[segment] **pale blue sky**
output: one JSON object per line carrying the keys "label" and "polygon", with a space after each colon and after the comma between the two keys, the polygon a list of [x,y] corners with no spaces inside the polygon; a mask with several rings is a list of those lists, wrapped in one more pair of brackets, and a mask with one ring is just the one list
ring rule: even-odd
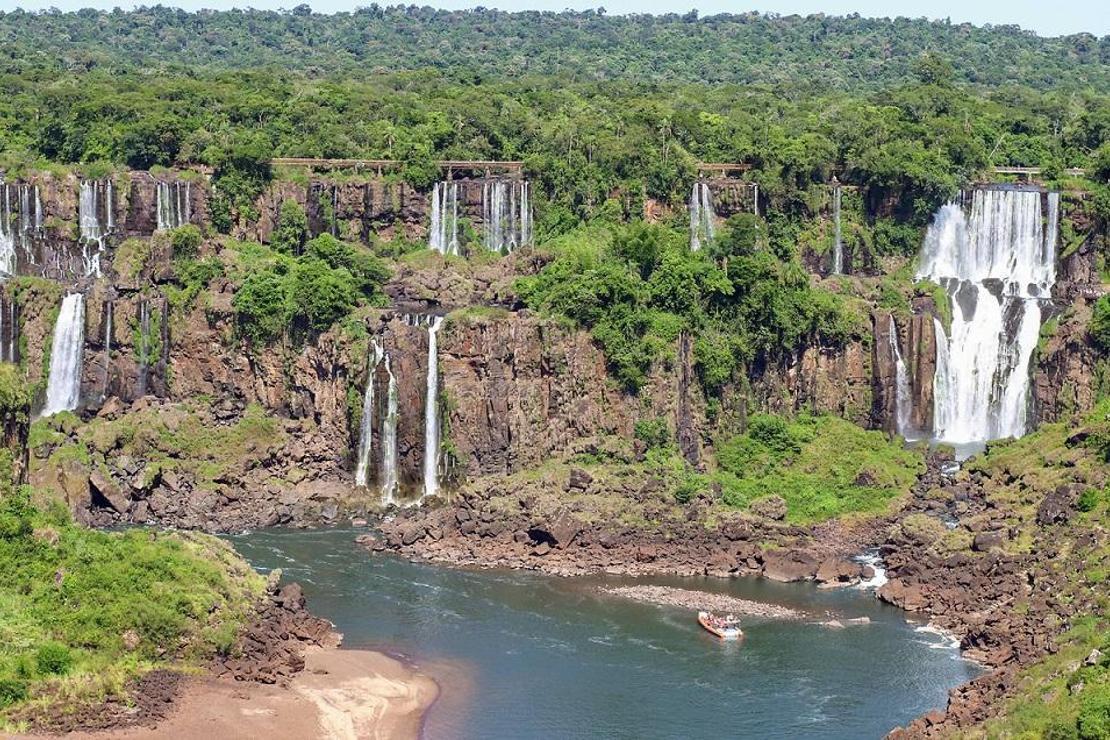
{"label": "pale blue sky", "polygon": [[[927,17],[978,24],[1016,24],[1044,35],[1054,35],[1087,32],[1100,36],[1110,35],[1110,13],[1104,0],[921,0],[912,3],[876,0],[754,0],[751,4],[730,2],[725,0],[532,0],[407,0],[404,4],[412,3],[452,9],[469,8],[477,5],[512,10],[532,9],[553,10],[605,7],[610,14],[685,12],[694,8],[704,15],[725,12],[737,13],[755,10],[785,14],[825,13],[839,15],[851,13],[874,17],[893,16]],[[137,3],[126,0],[0,0],[0,9],[40,9],[54,7],[64,10],[92,7],[107,9],[117,7],[129,8],[139,4],[154,5],[158,0]],[[163,0],[163,4],[190,9],[235,6],[271,9],[290,8],[298,4],[297,0],[235,0],[231,2],[216,0]],[[309,3],[318,12],[331,12],[371,4],[372,0],[317,0]],[[380,5],[398,4],[400,0],[378,0]]]}

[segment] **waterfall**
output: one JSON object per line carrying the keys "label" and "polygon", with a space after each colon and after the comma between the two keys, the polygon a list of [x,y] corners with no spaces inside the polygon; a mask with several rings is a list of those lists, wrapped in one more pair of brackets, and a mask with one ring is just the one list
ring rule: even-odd
{"label": "waterfall", "polygon": [[156,189],[156,218],[158,230],[168,230],[178,228],[190,222],[191,218],[191,183],[179,181],[170,182],[158,181]]}
{"label": "waterfall", "polygon": [[[80,185],[79,206],[79,227],[83,250],[85,276],[91,275],[100,276],[100,255],[104,248],[106,237],[114,228],[112,180],[103,182],[83,180]],[[106,216],[106,225],[102,225],[101,216],[102,208]],[[94,243],[97,251],[91,255],[89,250]]]}
{"label": "waterfall", "polygon": [[397,446],[398,406],[398,392],[396,380],[391,367],[390,355],[384,354],[384,365],[387,376],[386,410],[383,418],[381,440],[382,449],[381,486],[382,503],[387,506],[394,503],[398,485],[398,451]]}
{"label": "waterfall", "polygon": [[104,382],[101,397],[102,402],[107,396],[109,387],[110,371],[113,313],[114,301],[108,300],[106,303],[106,319],[104,339],[105,352],[104,369]]}
{"label": "waterfall", "polygon": [[424,485],[423,497],[434,496],[438,491],[438,471],[440,436],[438,412],[438,382],[437,335],[444,318],[437,316],[432,319],[428,333],[428,363],[426,379],[425,418],[425,444],[423,465]]}
{"label": "waterfall", "polygon": [[435,183],[433,188],[431,222],[429,234],[429,244],[430,248],[442,254],[458,254],[458,183],[449,181]]}
{"label": "waterfall", "polygon": [[490,251],[501,253],[509,253],[520,247],[530,243],[532,227],[529,186],[528,181],[506,180],[487,180],[483,183],[482,200],[482,214],[484,229],[484,246]]}
{"label": "waterfall", "polygon": [[919,276],[941,284],[948,294],[953,319],[949,337],[937,321],[937,366],[934,381],[934,436],[939,440],[959,445],[980,443],[999,438],[1022,435],[1026,430],[1031,357],[1037,343],[1041,319],[1041,302],[1048,299],[1055,279],[1055,253],[1058,221],[1059,195],[1051,192],[1046,198],[1048,213],[1042,216],[1042,194],[1036,191],[1009,189],[974,190],[969,215],[952,202],[939,209],[924,238]]}
{"label": "waterfall", "polygon": [[712,195],[708,183],[700,181],[694,183],[689,202],[690,232],[690,251],[697,251],[703,246],[711,242],[715,237],[715,214],[713,206]]}
{"label": "waterfall", "polygon": [[753,193],[753,212],[757,217],[760,215],[759,204],[759,188],[758,183],[753,183],[752,187]]}
{"label": "waterfall", "polygon": [[833,264],[832,271],[833,274],[844,274],[841,216],[841,211],[842,191],[839,184],[834,187],[833,196],[834,228]]}
{"label": "waterfall", "polygon": [[0,295],[0,362],[16,363],[18,359],[16,349],[19,331],[14,294],[13,296]]}
{"label": "waterfall", "polygon": [[364,488],[368,487],[369,479],[373,429],[374,391],[375,372],[383,356],[382,345],[375,339],[371,346],[366,384],[363,399],[358,451],[355,479],[356,486]]}
{"label": "waterfall", "polygon": [[2,202],[0,202],[0,275],[11,275],[15,273],[16,265],[15,242],[15,235],[12,225],[9,186],[5,181],[2,186]]}
{"label": "waterfall", "polygon": [[908,437],[912,407],[912,397],[907,367],[900,349],[897,333],[897,327],[892,314],[889,320],[889,327],[888,338],[896,372],[895,393],[895,411],[896,433],[904,437]]}
{"label": "waterfall", "polygon": [[140,397],[146,395],[148,383],[150,346],[149,342],[150,326],[149,304],[147,300],[140,298],[139,307],[139,358],[135,396]]}
{"label": "waterfall", "polygon": [[79,397],[84,339],[84,294],[72,293],[66,296],[62,303],[54,329],[45,406],[41,415],[45,416],[77,408]]}

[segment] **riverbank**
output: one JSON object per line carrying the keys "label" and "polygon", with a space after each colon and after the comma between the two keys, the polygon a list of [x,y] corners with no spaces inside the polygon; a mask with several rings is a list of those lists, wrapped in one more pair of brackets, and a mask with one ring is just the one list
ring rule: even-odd
{"label": "riverbank", "polygon": [[231,681],[210,677],[186,678],[174,702],[174,710],[154,727],[131,727],[45,736],[70,740],[141,740],[171,738],[178,740],[209,740],[222,737],[323,738],[330,740],[351,740],[360,739],[403,740],[419,737],[423,715],[439,694],[435,681],[378,652],[315,647],[306,652],[304,668],[286,685]]}
{"label": "riverbank", "polygon": [[[814,581],[824,585],[854,585],[875,575],[872,568],[850,558],[871,547],[881,554],[888,579],[875,591],[881,600],[923,616],[956,639],[963,654],[989,671],[951,692],[946,710],[933,710],[894,734],[899,737],[930,737],[959,732],[996,719],[1032,670],[1055,653],[1066,632],[1085,616],[1098,613],[1098,563],[1106,560],[1106,534],[1098,524],[1107,474],[1090,448],[1096,432],[1053,424],[1022,440],[992,444],[986,453],[957,471],[942,472],[943,456],[934,455],[897,513],[866,519],[832,520],[809,527],[792,526],[766,516],[721,516],[710,526],[691,501],[687,520],[661,523],[587,519],[588,511],[576,511],[572,496],[558,510],[541,510],[526,496],[509,504],[474,491],[441,508],[403,510],[382,523],[380,534],[360,536],[360,543],[373,552],[391,552],[413,560],[463,566],[529,569],[562,576],[604,573],[637,576],[759,576],[776,581]],[[571,471],[571,481],[584,476]]]}

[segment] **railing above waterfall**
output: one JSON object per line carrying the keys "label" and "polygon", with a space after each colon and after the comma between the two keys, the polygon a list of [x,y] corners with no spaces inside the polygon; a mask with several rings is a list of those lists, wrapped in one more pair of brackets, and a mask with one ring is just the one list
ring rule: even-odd
{"label": "railing above waterfall", "polygon": [[[272,158],[271,164],[275,166],[298,166],[324,170],[335,169],[375,170],[379,175],[386,171],[397,170],[401,164],[398,160],[305,158],[299,157]],[[452,179],[454,172],[459,171],[483,174],[487,176],[500,175],[519,177],[523,175],[524,161],[478,160],[445,160],[437,162],[437,166],[448,173],[447,179]]]}

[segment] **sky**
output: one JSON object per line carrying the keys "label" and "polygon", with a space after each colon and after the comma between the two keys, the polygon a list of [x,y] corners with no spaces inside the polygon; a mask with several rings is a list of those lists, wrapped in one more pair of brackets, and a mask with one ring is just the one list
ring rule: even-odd
{"label": "sky", "polygon": [[[755,0],[750,5],[722,0],[403,0],[376,0],[380,5],[403,4],[429,5],[451,9],[469,8],[478,5],[506,10],[541,10],[584,9],[605,7],[609,14],[686,12],[695,8],[703,15],[726,12],[737,13],[755,10],[785,14],[806,14],[822,12],[831,15],[855,13],[870,17],[908,16],[936,18],[977,24],[1015,24],[1047,36],[1086,32],[1101,36],[1110,35],[1110,14],[1104,0],[925,0],[906,2],[875,0]],[[0,0],[0,9],[9,10],[19,7],[32,10],[54,7],[65,10],[93,7],[105,9],[159,4],[159,0],[137,3],[132,0]],[[161,4],[190,9],[234,6],[270,9],[292,8],[301,0],[161,0]],[[319,12],[343,11],[370,4],[374,0],[309,0],[308,4]]]}

